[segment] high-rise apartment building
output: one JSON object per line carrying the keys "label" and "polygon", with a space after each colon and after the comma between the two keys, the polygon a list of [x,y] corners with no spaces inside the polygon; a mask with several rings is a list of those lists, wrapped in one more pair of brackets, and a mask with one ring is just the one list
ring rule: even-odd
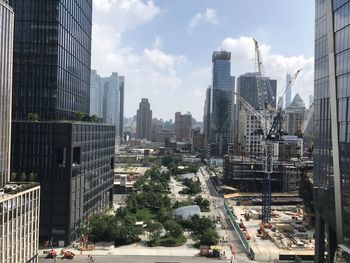
{"label": "high-rise apartment building", "polygon": [[204,143],[206,150],[206,156],[209,156],[210,154],[209,139],[210,121],[210,112],[211,94],[211,86],[209,86],[206,91],[205,103],[204,106],[203,123],[203,127]]}
{"label": "high-rise apartment building", "polygon": [[[0,114],[1,118],[0,125],[0,262],[5,263],[10,263],[14,262],[19,263],[34,263],[38,261],[39,229],[40,187],[36,182],[10,182],[11,117],[12,94],[13,39],[14,29],[14,13],[7,1],[0,1],[0,67],[1,71],[0,78]],[[12,173],[11,180],[16,180],[15,176]]]}
{"label": "high-rise apartment building", "polygon": [[292,97],[291,87],[290,84],[292,80],[291,76],[292,75],[288,74],[286,76],[286,92],[285,99],[286,97],[285,102],[285,108],[289,107],[291,103]]}
{"label": "high-rise apartment building", "polygon": [[183,115],[181,112],[176,112],[175,115],[175,132],[176,140],[180,142],[190,142],[191,138],[192,122],[192,115],[189,113]]}
{"label": "high-rise apartment building", "polygon": [[[350,262],[350,157],[349,153],[350,145],[350,116],[349,112],[350,104],[350,62],[350,42],[349,38],[350,26],[350,0],[315,0],[316,9],[315,22],[315,62],[314,105],[315,109],[314,118],[315,143],[314,148],[314,202],[316,213],[316,257],[315,262],[323,262],[325,249],[327,250],[328,262],[332,262],[337,245],[348,255],[344,262]],[[327,238],[327,248],[325,248],[325,238]]]}
{"label": "high-rise apartment building", "polygon": [[146,139],[149,141],[153,140],[152,139],[152,111],[150,108],[150,103],[149,103],[147,98],[142,98],[137,111],[136,130],[136,137],[140,139]]}
{"label": "high-rise apartment building", "polygon": [[55,245],[66,245],[78,237],[78,231],[90,215],[107,208],[110,202],[113,185],[115,126],[82,121],[89,115],[90,95],[92,8],[92,0],[73,1],[55,0],[49,1],[33,0],[29,1],[19,0],[8,0],[15,13],[13,80],[12,135],[11,170],[16,173],[37,174],[41,187],[40,228],[39,237],[42,242],[49,240]]}
{"label": "high-rise apartment building", "polygon": [[231,53],[224,51],[215,51],[212,56],[212,82],[210,96],[210,110],[208,146],[209,150],[209,155],[215,157],[221,157],[228,152],[228,146],[231,141],[232,129],[232,109],[234,85],[235,84],[234,77],[231,76]]}
{"label": "high-rise apartment building", "polygon": [[103,123],[111,124],[116,127],[116,132],[117,136],[121,138],[123,133],[124,104],[124,87],[125,79],[123,76],[119,76],[118,73],[114,72],[108,77],[102,77],[98,74],[96,70],[92,70],[91,73],[90,98],[90,115],[95,115],[102,119]]}

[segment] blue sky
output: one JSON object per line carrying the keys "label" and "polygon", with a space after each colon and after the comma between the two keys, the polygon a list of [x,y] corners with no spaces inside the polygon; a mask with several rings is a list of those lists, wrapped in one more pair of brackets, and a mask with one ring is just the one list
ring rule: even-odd
{"label": "blue sky", "polygon": [[279,89],[283,88],[285,81],[284,77],[287,72],[294,73],[298,68],[303,68],[303,73],[296,83],[292,94],[299,92],[308,105],[308,95],[313,94],[314,16],[314,1],[308,0],[163,0],[154,1],[133,0],[94,0],[92,67],[105,77],[114,71],[126,76],[125,116],[133,116],[142,97],[149,98],[154,117],[168,119],[173,118],[176,111],[191,112],[196,119],[202,120],[205,91],[211,81],[211,55],[214,50],[224,49],[232,52],[232,75],[236,76],[254,70],[253,57],[254,57],[252,37],[256,37],[261,46],[265,68],[265,75],[277,79]]}

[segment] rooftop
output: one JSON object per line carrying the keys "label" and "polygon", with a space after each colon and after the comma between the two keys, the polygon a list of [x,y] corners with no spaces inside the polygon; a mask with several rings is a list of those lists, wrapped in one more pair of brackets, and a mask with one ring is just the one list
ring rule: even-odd
{"label": "rooftop", "polygon": [[0,188],[0,200],[4,199],[11,196],[30,189],[35,187],[39,186],[39,183],[35,182],[10,182]]}

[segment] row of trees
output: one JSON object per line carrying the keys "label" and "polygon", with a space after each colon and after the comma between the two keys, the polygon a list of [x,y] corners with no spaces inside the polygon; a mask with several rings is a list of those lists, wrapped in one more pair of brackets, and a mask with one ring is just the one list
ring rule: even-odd
{"label": "row of trees", "polygon": [[[176,175],[188,173],[197,173],[199,168],[196,164],[191,164],[183,162],[181,155],[168,155],[162,158],[162,165],[167,167],[169,171],[170,171],[172,175]],[[179,166],[183,166],[184,167],[183,169],[179,169]]]}
{"label": "row of trees", "polygon": [[11,181],[14,182],[36,182],[38,179],[37,174],[36,174],[32,172],[27,174],[28,173],[23,172],[19,173],[13,172],[11,172],[10,177]]}
{"label": "row of trees", "polygon": [[173,209],[176,209],[185,206],[194,205],[198,205],[200,208],[201,212],[209,212],[210,210],[210,205],[209,200],[205,199],[202,196],[198,195],[200,196],[196,196],[192,201],[191,199],[183,201],[176,201],[173,206]]}

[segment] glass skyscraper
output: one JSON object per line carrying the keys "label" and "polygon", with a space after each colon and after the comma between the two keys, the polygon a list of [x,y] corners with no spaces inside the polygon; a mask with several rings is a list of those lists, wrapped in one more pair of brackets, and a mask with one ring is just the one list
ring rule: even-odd
{"label": "glass skyscraper", "polygon": [[210,149],[210,156],[221,157],[228,152],[228,144],[232,141],[230,137],[232,134],[232,116],[233,106],[232,108],[234,85],[235,84],[234,77],[231,77],[231,53],[224,51],[217,51],[213,53],[212,60],[213,65],[212,70],[211,100],[210,107],[209,141]]}
{"label": "glass skyscraper", "polygon": [[[316,0],[315,43],[315,63],[314,104],[315,110],[314,119],[315,135],[314,160],[314,195],[316,214],[316,262],[323,262],[324,251],[328,250],[328,262],[332,262],[337,245],[350,254],[350,123],[350,0]],[[326,236],[328,240],[328,248],[324,248],[324,240]]]}
{"label": "glass skyscraper", "polygon": [[18,173],[37,174],[41,185],[40,226],[39,238],[41,242],[51,240],[54,245],[67,245],[79,237],[79,230],[91,214],[101,211],[108,207],[112,199],[115,140],[116,130],[115,126],[88,121],[90,93],[92,8],[92,0],[10,0],[9,4],[13,7],[15,15],[14,38],[12,133],[11,171]]}
{"label": "glass skyscraper", "polygon": [[90,72],[91,48],[92,0],[56,0],[52,1],[26,0],[10,0],[9,4],[15,9],[14,59],[13,104],[13,120],[27,120],[29,112],[38,114],[40,120],[73,120],[75,112],[89,113]]}

